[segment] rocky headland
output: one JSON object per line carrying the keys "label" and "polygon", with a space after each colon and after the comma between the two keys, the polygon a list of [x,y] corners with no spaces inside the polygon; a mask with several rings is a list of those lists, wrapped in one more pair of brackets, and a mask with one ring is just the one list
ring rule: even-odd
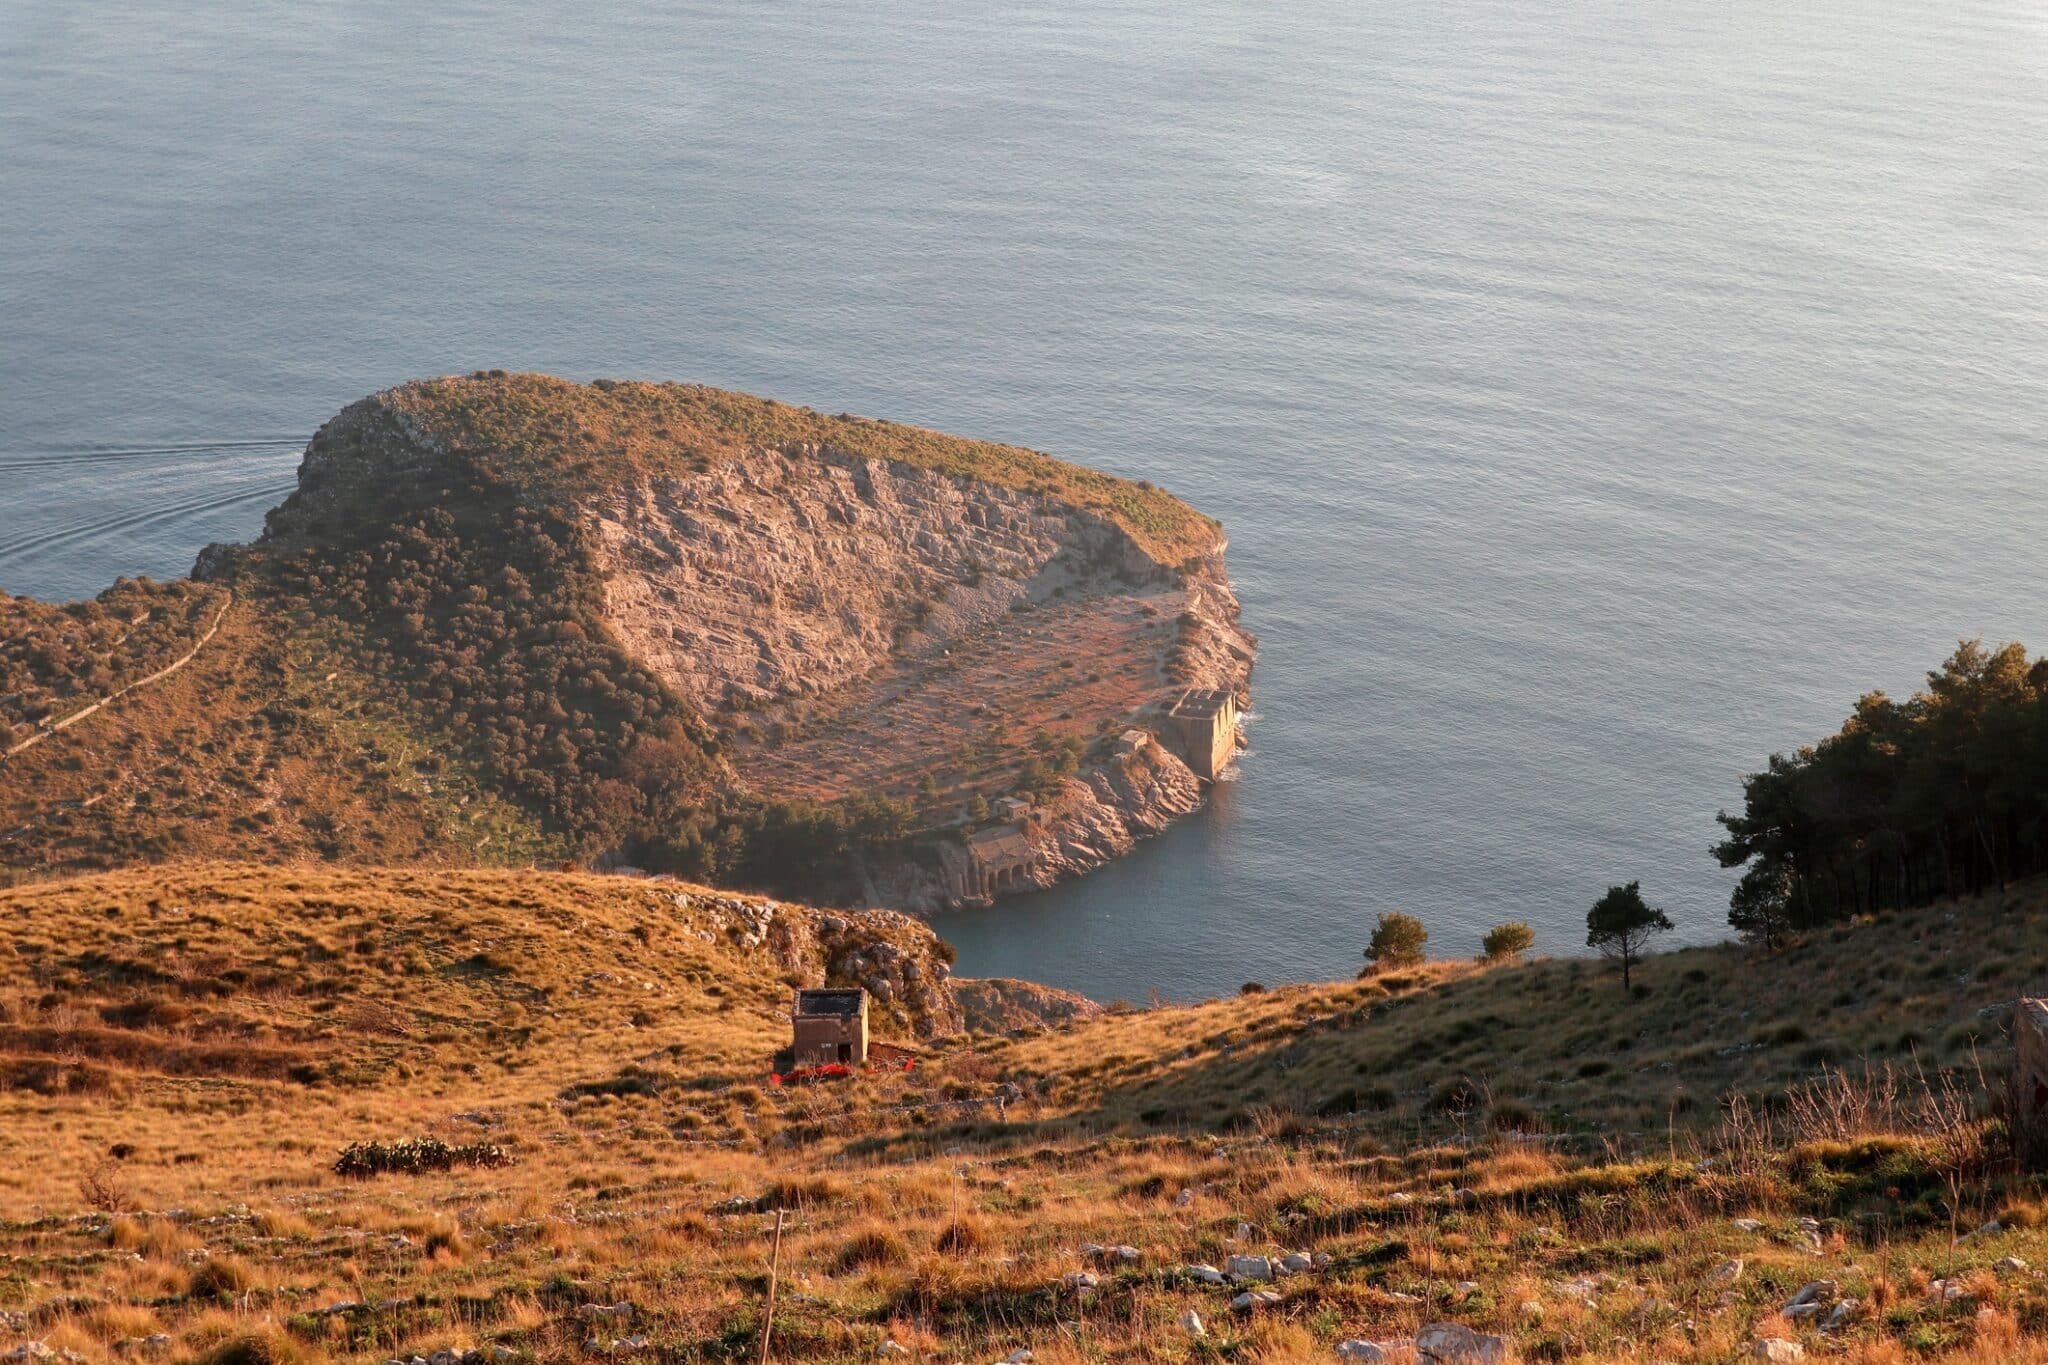
{"label": "rocky headland", "polygon": [[[258,544],[203,551],[193,575],[230,603],[178,682],[153,686],[161,718],[118,726],[120,744],[187,769],[175,817],[80,725],[23,757],[63,809],[9,811],[25,853],[51,831],[82,855],[55,865],[105,865],[94,846],[242,856],[237,830],[347,861],[422,855],[436,861],[564,860],[749,883],[824,900],[926,910],[991,900],[1088,871],[1197,808],[1234,753],[1255,653],[1226,574],[1221,526],[1168,495],[1024,450],[691,386],[568,381],[493,371],[407,384],[350,405],[309,442],[295,493],[271,514]],[[46,718],[19,717],[23,739],[67,712],[66,681],[18,689]],[[342,721],[372,725],[380,762],[337,761],[322,745],[362,752]],[[115,690],[130,680],[113,656],[68,670]],[[219,714],[224,677],[248,703],[239,717]],[[251,791],[250,773],[279,772],[275,786]],[[57,622],[60,642],[90,636]]]}

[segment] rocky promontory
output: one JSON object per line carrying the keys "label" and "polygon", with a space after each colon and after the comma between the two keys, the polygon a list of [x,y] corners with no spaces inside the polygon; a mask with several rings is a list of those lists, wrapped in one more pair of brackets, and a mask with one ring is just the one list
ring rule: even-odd
{"label": "rocky promontory", "polygon": [[[293,495],[271,513],[256,545],[208,547],[193,572],[234,605],[183,674],[152,686],[114,722],[79,724],[16,760],[35,798],[3,811],[25,857],[62,847],[52,866],[281,850],[342,861],[555,862],[638,868],[833,902],[931,910],[1043,886],[1095,867],[1196,808],[1233,759],[1254,655],[1226,575],[1221,526],[1153,485],[1116,479],[1027,450],[693,386],[557,379],[486,371],[402,385],[350,405],[311,438]],[[72,672],[111,695],[130,682],[117,656],[80,658]],[[172,785],[141,780],[149,770],[180,772]]]}

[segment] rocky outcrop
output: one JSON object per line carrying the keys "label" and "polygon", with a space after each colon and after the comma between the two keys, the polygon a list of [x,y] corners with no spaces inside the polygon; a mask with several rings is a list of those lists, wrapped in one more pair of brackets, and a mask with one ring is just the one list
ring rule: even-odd
{"label": "rocky outcrop", "polygon": [[[1204,785],[1181,754],[1166,711],[1188,689],[1221,689],[1246,702],[1254,651],[1223,569],[1221,539],[1210,554],[1170,567],[1152,560],[1119,525],[1039,494],[813,445],[750,451],[702,473],[624,487],[596,508],[606,588],[605,623],[634,656],[727,729],[741,781],[770,796],[830,798],[859,791],[905,799],[962,751],[977,751],[978,770],[942,773],[948,785],[1000,797],[1027,758],[1025,729],[1056,741],[1094,736],[1086,761],[1011,832],[1030,852],[1005,854],[997,870],[973,840],[994,828],[967,816],[967,802],[919,815],[924,824],[958,822],[969,839],[933,838],[867,869],[866,899],[924,912],[1053,884],[1096,868],[1201,806]],[[1137,749],[1100,740],[1103,728],[1145,727]],[[1010,751],[985,744],[986,726],[1014,721]]]}
{"label": "rocky outcrop", "polygon": [[758,451],[686,480],[666,479],[627,489],[595,509],[607,559],[606,622],[638,657],[685,697],[707,704],[757,703],[840,687],[881,667],[914,629],[925,652],[1001,617],[1020,601],[1044,600],[1108,576],[1127,586],[1168,577],[1109,522],[1027,493],[882,460],[859,459],[814,445]]}
{"label": "rocky outcrop", "polygon": [[952,979],[953,993],[962,1010],[967,1031],[994,1034],[1017,1030],[1055,1027],[1074,1020],[1092,1018],[1104,1012],[1104,1006],[1077,993],[1014,978],[961,978]]}
{"label": "rocky outcrop", "polygon": [[667,895],[670,907],[685,926],[744,951],[766,953],[800,985],[860,986],[869,992],[871,1015],[888,1019],[920,1037],[950,1036],[966,1029],[965,1015],[951,985],[951,951],[922,921],[886,909],[843,913],[755,897],[678,890]]}

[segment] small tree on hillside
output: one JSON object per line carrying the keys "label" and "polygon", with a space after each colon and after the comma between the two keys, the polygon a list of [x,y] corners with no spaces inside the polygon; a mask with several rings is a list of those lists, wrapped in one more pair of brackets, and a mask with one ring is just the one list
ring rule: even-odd
{"label": "small tree on hillside", "polygon": [[1728,922],[1745,941],[1771,950],[1791,926],[1792,877],[1782,864],[1765,858],[1749,867],[1731,894]]}
{"label": "small tree on hillside", "polygon": [[1649,906],[1641,896],[1639,880],[1612,887],[1592,906],[1587,918],[1588,931],[1587,944],[1598,949],[1603,956],[1621,962],[1625,992],[1630,989],[1633,965],[1639,960],[1647,943],[1654,935],[1671,930],[1675,926],[1662,910]]}
{"label": "small tree on hillside", "polygon": [[1482,943],[1485,958],[1490,961],[1518,958],[1533,946],[1535,936],[1532,927],[1523,922],[1513,921],[1495,926],[1484,935]]}
{"label": "small tree on hillside", "polygon": [[1388,912],[1380,915],[1364,956],[1373,970],[1413,965],[1422,962],[1428,935],[1424,925],[1417,918],[1398,912]]}

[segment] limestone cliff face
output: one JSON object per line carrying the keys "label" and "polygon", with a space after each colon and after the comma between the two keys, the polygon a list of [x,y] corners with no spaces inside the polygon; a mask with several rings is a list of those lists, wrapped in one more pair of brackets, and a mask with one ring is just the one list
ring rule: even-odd
{"label": "limestone cliff face", "polygon": [[1106,578],[1127,586],[1167,579],[1117,528],[1094,516],[1057,507],[1029,494],[902,465],[804,446],[754,452],[703,475],[628,488],[595,509],[608,560],[606,620],[616,634],[684,696],[707,703],[762,702],[838,688],[883,668],[913,629],[926,647],[995,623],[1020,600],[1037,600]]}
{"label": "limestone cliff face", "polygon": [[[974,842],[942,836],[868,868],[868,899],[923,912],[1055,883],[1098,867],[1202,804],[1203,785],[1173,746],[1163,712],[1187,688],[1225,689],[1246,700],[1255,643],[1240,627],[1220,548],[1184,566],[1159,565],[1113,523],[1040,495],[814,446],[751,452],[704,474],[625,487],[595,508],[605,564],[607,626],[645,666],[719,718],[743,781],[770,795],[838,796],[863,791],[907,799],[926,786],[926,820],[966,822],[970,796],[1002,797],[1026,762],[1025,740],[1084,742],[1088,754],[1015,830],[1031,851],[991,879]],[[1124,753],[1113,737],[1136,725],[1168,737]],[[935,773],[957,792],[957,805],[928,799]]]}

